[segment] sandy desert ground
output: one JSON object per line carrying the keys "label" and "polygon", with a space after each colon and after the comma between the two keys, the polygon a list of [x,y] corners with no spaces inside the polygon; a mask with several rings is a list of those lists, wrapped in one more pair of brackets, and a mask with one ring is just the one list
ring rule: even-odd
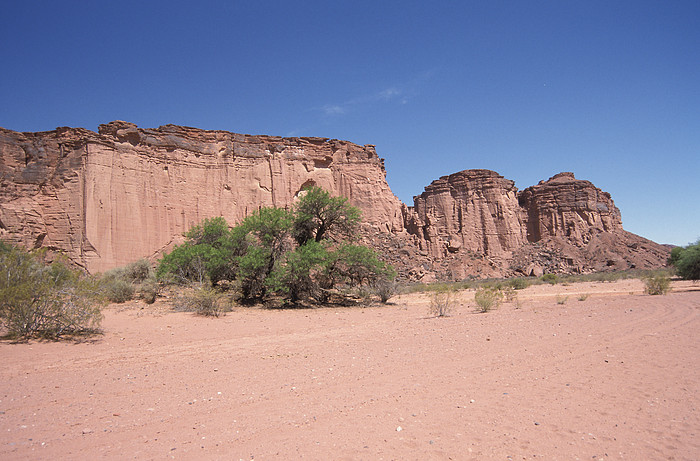
{"label": "sandy desert ground", "polygon": [[[389,306],[300,310],[238,309],[222,318],[204,318],[185,313],[169,313],[162,304],[147,307],[136,302],[106,309],[103,335],[85,343],[0,343],[0,459],[219,459],[460,460],[476,459],[619,460],[700,460],[700,286],[678,281],[669,296],[644,296],[639,280],[531,287],[519,293],[519,301],[485,314],[475,312],[472,292],[462,292],[451,317],[435,318],[428,316],[428,294],[398,295]],[[556,297],[568,296],[566,304],[557,304]],[[579,302],[580,292],[591,296]]]}

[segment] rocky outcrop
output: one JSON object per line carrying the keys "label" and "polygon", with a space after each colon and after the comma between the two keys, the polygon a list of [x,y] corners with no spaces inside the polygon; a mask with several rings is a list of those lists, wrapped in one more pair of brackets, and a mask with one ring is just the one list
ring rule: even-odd
{"label": "rocky outcrop", "polygon": [[262,206],[290,207],[303,187],[315,184],[343,197],[362,210],[365,226],[361,238],[374,247],[407,278],[415,280],[455,279],[561,272],[588,272],[598,270],[659,267],[665,263],[669,249],[623,230],[619,212],[609,194],[567,172],[519,192],[513,182],[490,170],[467,170],[437,179],[409,206],[402,204],[392,193],[386,181],[384,165],[372,145],[361,146],[345,141],[315,137],[287,138],[238,134],[168,125],[155,129],[142,129],[131,123],[116,121],[100,126],[98,133],[79,128],[58,128],[51,132],[20,133],[0,128],[0,238],[32,248],[46,248],[64,252],[77,264],[94,273],[157,254],[182,240],[182,233],[206,217],[222,216],[232,225]]}
{"label": "rocky outcrop", "polygon": [[445,257],[448,253],[469,252],[479,254],[498,255],[521,246],[525,241],[523,219],[517,196],[517,189],[512,181],[504,178],[491,170],[467,170],[444,177],[432,182],[421,195],[414,197],[414,207],[406,212],[406,227],[408,232],[418,236],[420,244],[434,257]]}
{"label": "rocky outcrop", "polygon": [[414,197],[415,207],[404,209],[406,230],[414,237],[416,246],[425,253],[426,260],[412,266],[409,272],[432,274],[435,278],[460,279],[470,276],[487,277],[510,275],[541,275],[546,272],[575,273],[636,268],[652,268],[664,265],[668,255],[667,248],[625,231],[622,226],[620,213],[609,194],[600,190],[588,181],[576,179],[573,173],[564,172],[518,193],[513,182],[490,170],[466,170],[439,179],[430,184],[420,196]]}
{"label": "rocky outcrop", "polygon": [[520,205],[527,214],[527,241],[536,242],[546,238],[559,237],[578,247],[588,243],[592,237],[603,232],[619,233],[623,231],[620,213],[609,194],[600,190],[588,181],[576,179],[573,173],[565,172],[556,175],[546,181],[541,181],[538,185],[529,187],[522,191],[518,197]]}
{"label": "rocky outcrop", "polygon": [[7,130],[0,130],[0,237],[33,248],[46,247],[64,251],[75,262],[91,271],[102,271],[158,252],[194,224],[207,217],[223,216],[231,223],[239,222],[252,211],[265,206],[289,207],[301,189],[309,185],[319,185],[333,194],[348,197],[350,202],[362,209],[365,222],[384,232],[397,232],[403,229],[401,205],[386,183],[384,165],[371,145],[359,146],[349,142],[322,138],[288,138],[244,135],[220,131],[209,131],[169,125],[154,129],[140,129],[131,123],[114,122],[100,126],[99,134],[83,129],[63,128],[43,133],[19,133]]}

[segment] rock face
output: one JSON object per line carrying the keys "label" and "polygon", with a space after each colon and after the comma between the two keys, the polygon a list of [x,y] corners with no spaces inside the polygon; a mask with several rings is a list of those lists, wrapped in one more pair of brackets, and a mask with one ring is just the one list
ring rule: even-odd
{"label": "rock face", "polygon": [[182,233],[205,218],[222,215],[232,225],[262,206],[290,207],[303,187],[315,184],[343,197],[362,210],[365,223],[362,239],[382,253],[405,278],[424,280],[540,274],[544,272],[585,272],[597,270],[658,267],[664,265],[669,249],[623,230],[619,211],[610,196],[587,181],[577,180],[572,173],[562,173],[519,192],[513,182],[490,170],[467,170],[434,180],[415,200],[412,208],[401,203],[392,193],[386,181],[383,160],[378,157],[373,146],[323,138],[288,138],[246,135],[168,125],[155,129],[141,129],[131,123],[116,121],[99,127],[98,133],[79,128],[58,128],[51,132],[20,133],[0,128],[0,238],[32,248],[41,247],[65,252],[75,263],[95,273],[155,255],[181,240]]}
{"label": "rock face", "polygon": [[437,179],[419,196],[414,198],[415,206],[404,210],[406,228],[415,238],[419,248],[426,251],[429,261],[422,264],[428,266],[437,278],[460,279],[467,276],[540,275],[546,272],[578,273],[612,269],[649,268],[664,266],[669,249],[625,231],[622,226],[620,213],[609,194],[600,190],[588,181],[576,179],[573,173],[565,172],[518,192],[513,183],[490,170],[467,170]]}
{"label": "rock face", "polygon": [[490,170],[467,170],[444,177],[432,182],[421,195],[414,197],[414,207],[406,215],[406,226],[409,232],[419,237],[420,244],[434,257],[443,257],[450,253],[467,251],[480,254],[500,254],[518,247],[525,243],[523,219],[517,196],[517,189],[513,182]]}
{"label": "rock face", "polygon": [[588,181],[576,179],[573,173],[565,172],[556,175],[548,180],[527,188],[519,194],[519,202],[527,214],[527,241],[538,242],[544,238],[557,237],[564,238],[572,244],[580,246],[588,243],[594,235],[604,232],[619,233],[623,231],[620,212],[615,206],[609,194],[600,190]]}
{"label": "rock face", "polygon": [[230,224],[238,222],[252,211],[264,206],[289,207],[300,190],[309,185],[318,185],[336,195],[346,196],[352,204],[362,209],[365,221],[383,232],[396,232],[403,228],[402,206],[386,183],[384,165],[371,145],[359,146],[348,142],[321,138],[288,138],[243,135],[220,131],[208,131],[169,125],[154,129],[140,129],[130,123],[116,121],[99,127],[99,134],[83,129],[63,128],[43,133],[21,133],[0,130],[0,237],[31,248],[44,247],[65,251],[72,260],[92,272],[105,270],[157,252],[192,226],[207,217],[224,216]]}

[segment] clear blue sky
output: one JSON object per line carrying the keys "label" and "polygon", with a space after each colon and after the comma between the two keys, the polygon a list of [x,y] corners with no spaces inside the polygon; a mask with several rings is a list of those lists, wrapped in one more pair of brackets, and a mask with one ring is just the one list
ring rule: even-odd
{"label": "clear blue sky", "polygon": [[4,1],[0,23],[0,126],[19,131],[45,131],[62,125],[97,129],[98,124],[121,118],[147,128],[170,123],[253,134],[320,136],[376,145],[379,155],[385,158],[389,183],[398,198],[409,204],[435,178],[465,169],[488,168],[514,180],[520,190],[562,171],[571,171],[613,195],[628,230],[661,243],[686,244],[700,239],[700,1],[404,1],[112,1],[22,1]]}

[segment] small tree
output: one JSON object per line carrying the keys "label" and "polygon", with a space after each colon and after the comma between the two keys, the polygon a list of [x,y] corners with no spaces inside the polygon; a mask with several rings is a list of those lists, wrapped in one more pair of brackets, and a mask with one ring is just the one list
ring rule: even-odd
{"label": "small tree", "polygon": [[162,278],[168,275],[174,276],[177,282],[193,282],[202,283],[208,279],[213,286],[220,281],[233,278],[235,271],[234,262],[232,256],[241,244],[230,231],[225,219],[221,217],[206,219],[200,224],[195,226],[185,234],[187,241],[183,244],[175,247],[171,253],[165,253],[160,261],[157,271],[158,277]]}
{"label": "small tree", "polygon": [[317,274],[322,271],[328,260],[328,253],[322,244],[314,240],[310,240],[287,254],[285,263],[279,266],[268,280],[268,286],[277,292],[287,295],[290,301],[294,303],[306,297],[313,297],[320,300],[319,286]]}
{"label": "small tree", "polygon": [[363,284],[372,285],[382,278],[393,279],[395,273],[391,267],[380,261],[373,251],[363,246],[350,244],[341,239],[345,236],[351,237],[359,224],[360,210],[347,204],[347,198],[331,197],[329,193],[317,187],[312,187],[304,193],[291,211],[278,208],[263,208],[253,213],[231,230],[222,217],[206,220],[186,233],[187,241],[162,258],[158,267],[158,276],[173,274],[182,280],[199,281],[206,275],[214,285],[220,280],[237,280],[243,302],[250,302],[263,299],[271,292],[295,302],[308,297],[324,303],[330,290],[339,285],[351,287]]}
{"label": "small tree", "polygon": [[684,248],[677,247],[672,250],[669,262],[675,266],[676,272],[683,279],[696,281],[700,280],[700,240],[694,244],[689,245]]}
{"label": "small tree", "polygon": [[294,237],[300,246],[313,239],[319,242],[333,234],[350,237],[360,223],[360,210],[350,205],[346,197],[332,197],[330,193],[315,186],[304,190],[306,191],[294,208]]}
{"label": "small tree", "polygon": [[235,227],[231,232],[240,243],[238,253],[235,257],[236,275],[241,284],[241,292],[243,300],[248,301],[262,298],[266,293],[269,285],[266,281],[280,261],[283,256],[291,247],[291,241],[290,234],[292,226],[292,216],[287,210],[269,207],[260,209],[249,216],[239,225]]}

